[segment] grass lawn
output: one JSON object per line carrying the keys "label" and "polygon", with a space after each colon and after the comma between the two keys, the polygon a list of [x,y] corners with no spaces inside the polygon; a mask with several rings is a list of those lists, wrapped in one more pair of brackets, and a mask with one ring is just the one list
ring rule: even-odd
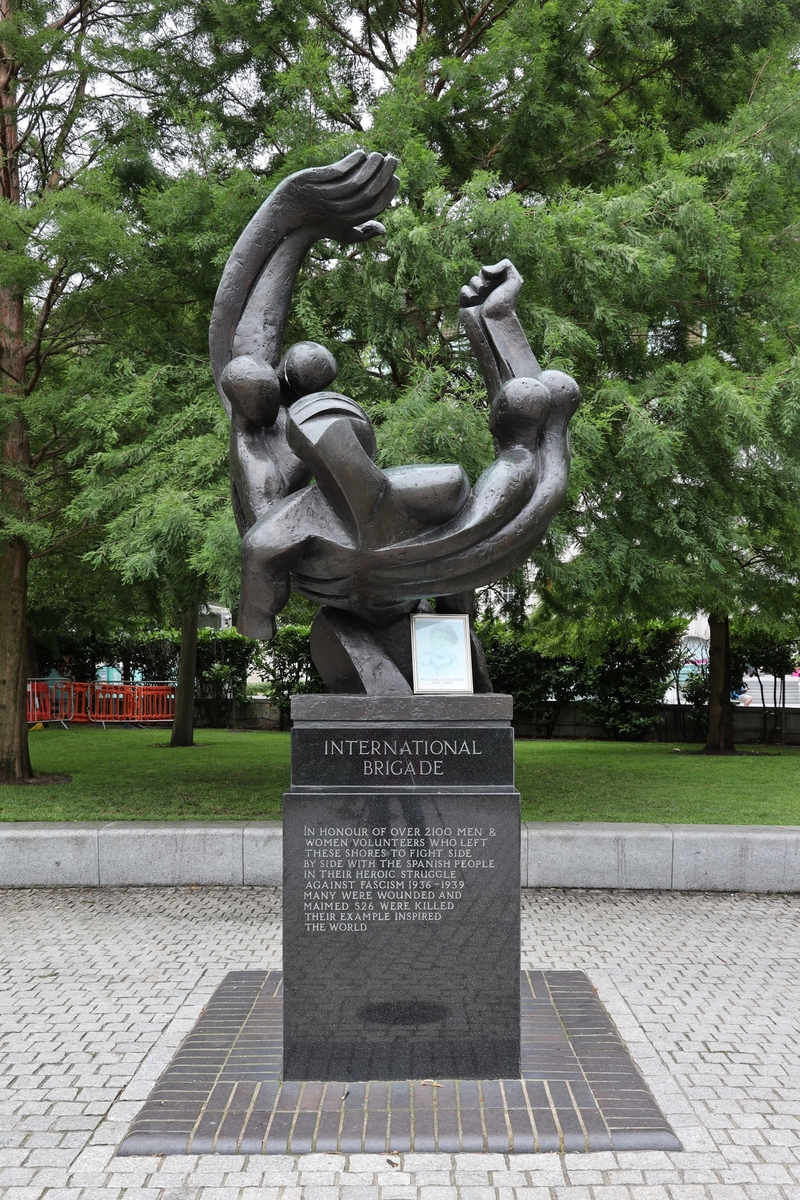
{"label": "grass lawn", "polygon": [[707,757],[696,753],[696,747],[656,743],[621,743],[590,741],[525,741],[516,744],[516,783],[523,797],[523,819],[539,821],[635,821],[664,823],[753,824],[800,825],[800,748],[773,747],[734,757]]}
{"label": "grass lawn", "polygon": [[[0,820],[279,819],[282,794],[289,784],[289,734],[196,730],[197,747],[176,750],[164,746],[169,731],[88,727],[54,728],[30,734],[31,756],[36,772],[70,775],[73,782],[0,788]],[[771,748],[733,758],[704,758],[689,747],[649,743],[616,743],[581,741],[518,741],[517,746],[517,785],[523,796],[523,819],[547,821],[636,821],[678,823],[800,824],[800,749]]]}
{"label": "grass lawn", "polygon": [[289,733],[196,730],[194,748],[169,748],[169,728],[134,729],[86,727],[52,727],[30,734],[30,755],[35,772],[72,776],[72,782],[0,788],[0,820],[112,820],[275,819],[281,816],[282,795],[289,783]]}

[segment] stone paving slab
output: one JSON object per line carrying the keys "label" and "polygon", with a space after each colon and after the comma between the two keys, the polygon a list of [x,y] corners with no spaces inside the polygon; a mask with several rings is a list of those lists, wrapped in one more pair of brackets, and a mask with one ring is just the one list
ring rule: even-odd
{"label": "stone paving slab", "polygon": [[284,1082],[282,1078],[282,971],[235,971],[227,974],[149,1096],[118,1149],[119,1156],[184,1153],[259,1154],[369,1152],[379,1153],[480,1151],[510,1153],[620,1149],[682,1149],[679,1141],[663,1116],[583,971],[524,971],[521,975],[521,1078],[500,1080],[451,1080]]}
{"label": "stone paving slab", "polygon": [[226,973],[280,968],[280,892],[269,888],[41,889],[0,891],[0,1194],[3,1200],[800,1200],[800,896],[709,893],[530,890],[523,894],[523,964],[530,969],[585,970],[662,1110],[681,1139],[684,1151],[604,1151],[587,1154],[316,1154],[301,1156],[215,1155],[119,1158],[114,1152],[148,1094]]}

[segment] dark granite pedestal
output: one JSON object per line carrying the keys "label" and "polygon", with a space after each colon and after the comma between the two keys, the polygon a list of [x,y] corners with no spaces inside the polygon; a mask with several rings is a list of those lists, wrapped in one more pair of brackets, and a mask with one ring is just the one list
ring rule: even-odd
{"label": "dark granite pedestal", "polygon": [[292,785],[284,800],[284,1078],[288,1080],[353,1080],[443,1078],[477,1079],[518,1077],[520,1057],[519,932],[519,795],[513,787],[513,738],[510,696],[477,695],[452,697],[305,696],[293,699]]}

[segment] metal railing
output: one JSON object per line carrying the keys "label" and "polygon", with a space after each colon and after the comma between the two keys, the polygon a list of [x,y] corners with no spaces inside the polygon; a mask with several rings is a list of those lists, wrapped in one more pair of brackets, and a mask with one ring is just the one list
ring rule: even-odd
{"label": "metal railing", "polygon": [[138,723],[171,721],[174,717],[176,684],[162,682],[134,684],[99,682],[92,683],[33,679],[27,683],[27,721],[31,723],[56,721],[63,723]]}

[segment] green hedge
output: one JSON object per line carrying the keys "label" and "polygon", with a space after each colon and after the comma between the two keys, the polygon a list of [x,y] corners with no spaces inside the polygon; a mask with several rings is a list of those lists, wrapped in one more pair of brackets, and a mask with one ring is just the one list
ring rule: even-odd
{"label": "green hedge", "polygon": [[[202,628],[198,631],[196,698],[203,703],[206,715],[211,722],[227,719],[233,699],[239,705],[247,704],[247,676],[258,675],[264,682],[264,692],[283,713],[288,712],[291,694],[326,690],[310,658],[310,626],[287,624],[279,628],[272,642],[266,643],[246,638],[233,629],[217,630]],[[80,681],[94,681],[98,667],[108,664],[120,664],[123,680],[142,679],[147,682],[177,680],[181,633],[173,628],[142,633],[123,633],[108,637],[76,637],[67,632],[37,641],[38,672],[43,676],[54,670],[65,677]]]}
{"label": "green hedge", "polygon": [[535,633],[529,629],[519,630],[496,620],[478,624],[477,632],[485,651],[490,675],[495,691],[513,694],[517,716],[526,718],[535,726],[539,737],[552,738],[562,704],[578,702],[586,716],[604,726],[611,738],[636,740],[645,737],[652,729],[677,658],[681,628],[680,622],[651,622],[641,626],[613,622],[607,629],[603,647],[594,658],[546,654],[538,650]]}

